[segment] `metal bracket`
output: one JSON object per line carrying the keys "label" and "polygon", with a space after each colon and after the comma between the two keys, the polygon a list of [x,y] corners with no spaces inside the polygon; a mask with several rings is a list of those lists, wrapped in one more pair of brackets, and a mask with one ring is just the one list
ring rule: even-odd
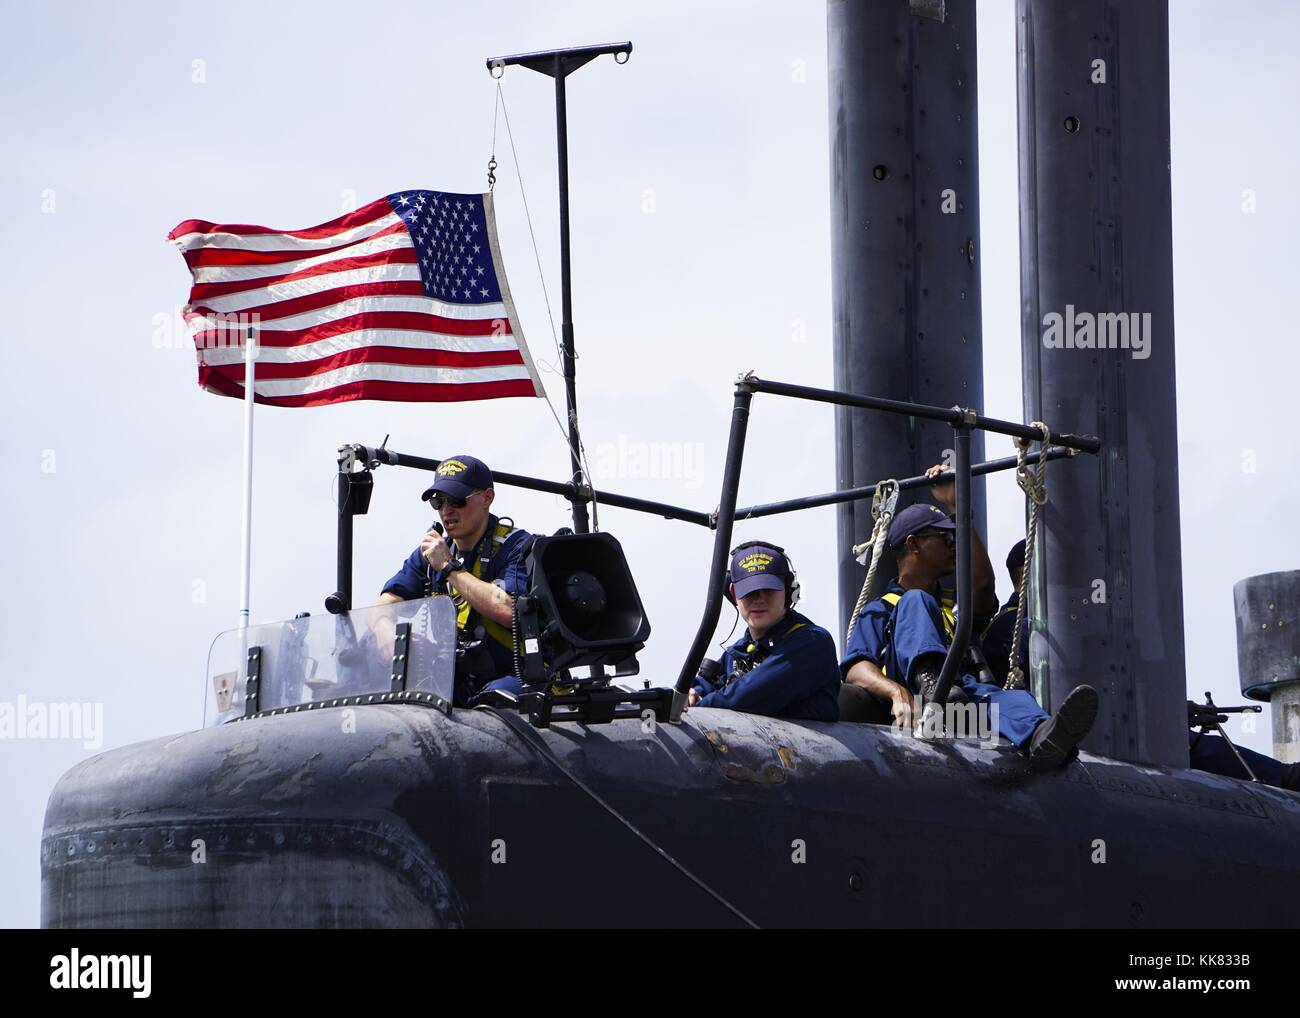
{"label": "metal bracket", "polygon": [[945,0],[909,0],[909,9],[912,16],[927,18],[941,23],[945,21],[946,13]]}
{"label": "metal bracket", "polygon": [[407,671],[409,660],[409,647],[412,628],[410,621],[397,624],[395,638],[390,691],[396,693],[406,691]]}
{"label": "metal bracket", "polygon": [[247,675],[245,695],[245,709],[244,716],[248,717],[257,713],[260,694],[260,673],[262,650],[261,646],[253,646],[248,648],[247,659]]}
{"label": "metal bracket", "polygon": [[518,65],[554,77],[566,77],[600,55],[612,54],[617,64],[627,63],[633,48],[630,40],[621,43],[569,48],[487,58],[485,64],[492,77],[498,79],[502,77],[507,66]]}
{"label": "metal bracket", "polygon": [[647,712],[652,713],[657,723],[670,723],[680,719],[680,709],[674,717],[673,706],[676,698],[672,689],[654,688],[631,690],[617,686],[571,686],[560,692],[553,683],[539,688],[526,689],[518,698],[502,697],[504,704],[526,715],[533,728],[546,728],[556,721],[568,721],[589,725],[606,724],[615,720],[644,719]]}
{"label": "metal bracket", "polygon": [[740,374],[737,378],[735,385],[737,390],[753,393],[755,391],[754,384],[759,378],[753,370],[749,370]]}

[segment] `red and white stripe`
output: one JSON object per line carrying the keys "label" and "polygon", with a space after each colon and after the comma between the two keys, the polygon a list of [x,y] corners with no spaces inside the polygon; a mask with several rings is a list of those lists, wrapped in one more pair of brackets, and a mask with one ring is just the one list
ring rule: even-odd
{"label": "red and white stripe", "polygon": [[194,280],[185,315],[196,345],[200,385],[212,392],[243,399],[244,377],[243,322],[254,323],[258,345],[254,392],[257,403],[284,406],[313,406],[353,400],[450,401],[545,395],[525,344],[501,263],[490,193],[484,199],[493,267],[503,300],[492,304],[455,304],[426,297],[414,245],[406,226],[385,197],[320,226],[292,232],[187,219],[168,235],[182,252]]}

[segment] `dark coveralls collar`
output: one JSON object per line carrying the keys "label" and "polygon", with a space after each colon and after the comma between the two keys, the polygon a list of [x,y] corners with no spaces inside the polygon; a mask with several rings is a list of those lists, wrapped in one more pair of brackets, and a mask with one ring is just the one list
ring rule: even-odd
{"label": "dark coveralls collar", "polygon": [[801,624],[808,624],[809,620],[796,611],[788,609],[780,621],[761,638],[756,640],[752,636],[747,627],[745,633],[731,645],[730,649],[739,653],[745,653],[750,645],[758,648],[775,644],[797,626]]}

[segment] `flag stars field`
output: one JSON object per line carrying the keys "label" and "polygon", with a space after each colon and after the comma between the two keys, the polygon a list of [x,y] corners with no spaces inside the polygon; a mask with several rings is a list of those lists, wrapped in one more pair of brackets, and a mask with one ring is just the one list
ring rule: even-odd
{"label": "flag stars field", "polygon": [[[194,281],[185,315],[196,344],[200,386],[222,395],[243,398],[244,370],[242,344],[221,342],[233,318],[256,323],[258,344],[254,390],[256,402],[302,407],[360,399],[439,401],[544,395],[523,339],[496,243],[491,194],[465,195],[424,190],[393,193],[319,227],[289,231],[188,219],[168,234],[184,255]],[[487,250],[473,240],[476,234],[487,238]]]}

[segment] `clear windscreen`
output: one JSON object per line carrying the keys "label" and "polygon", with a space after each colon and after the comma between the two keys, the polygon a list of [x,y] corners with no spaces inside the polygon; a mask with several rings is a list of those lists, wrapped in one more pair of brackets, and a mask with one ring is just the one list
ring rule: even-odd
{"label": "clear windscreen", "polygon": [[444,595],[427,598],[365,608],[338,615],[325,614],[231,630],[218,634],[210,649],[206,671],[209,696],[205,698],[205,726],[220,724],[245,714],[249,648],[260,647],[258,710],[264,711],[316,701],[389,692],[392,688],[394,649],[399,624],[412,623],[406,665],[406,690],[431,693],[450,703],[454,681],[456,628],[453,601]]}

